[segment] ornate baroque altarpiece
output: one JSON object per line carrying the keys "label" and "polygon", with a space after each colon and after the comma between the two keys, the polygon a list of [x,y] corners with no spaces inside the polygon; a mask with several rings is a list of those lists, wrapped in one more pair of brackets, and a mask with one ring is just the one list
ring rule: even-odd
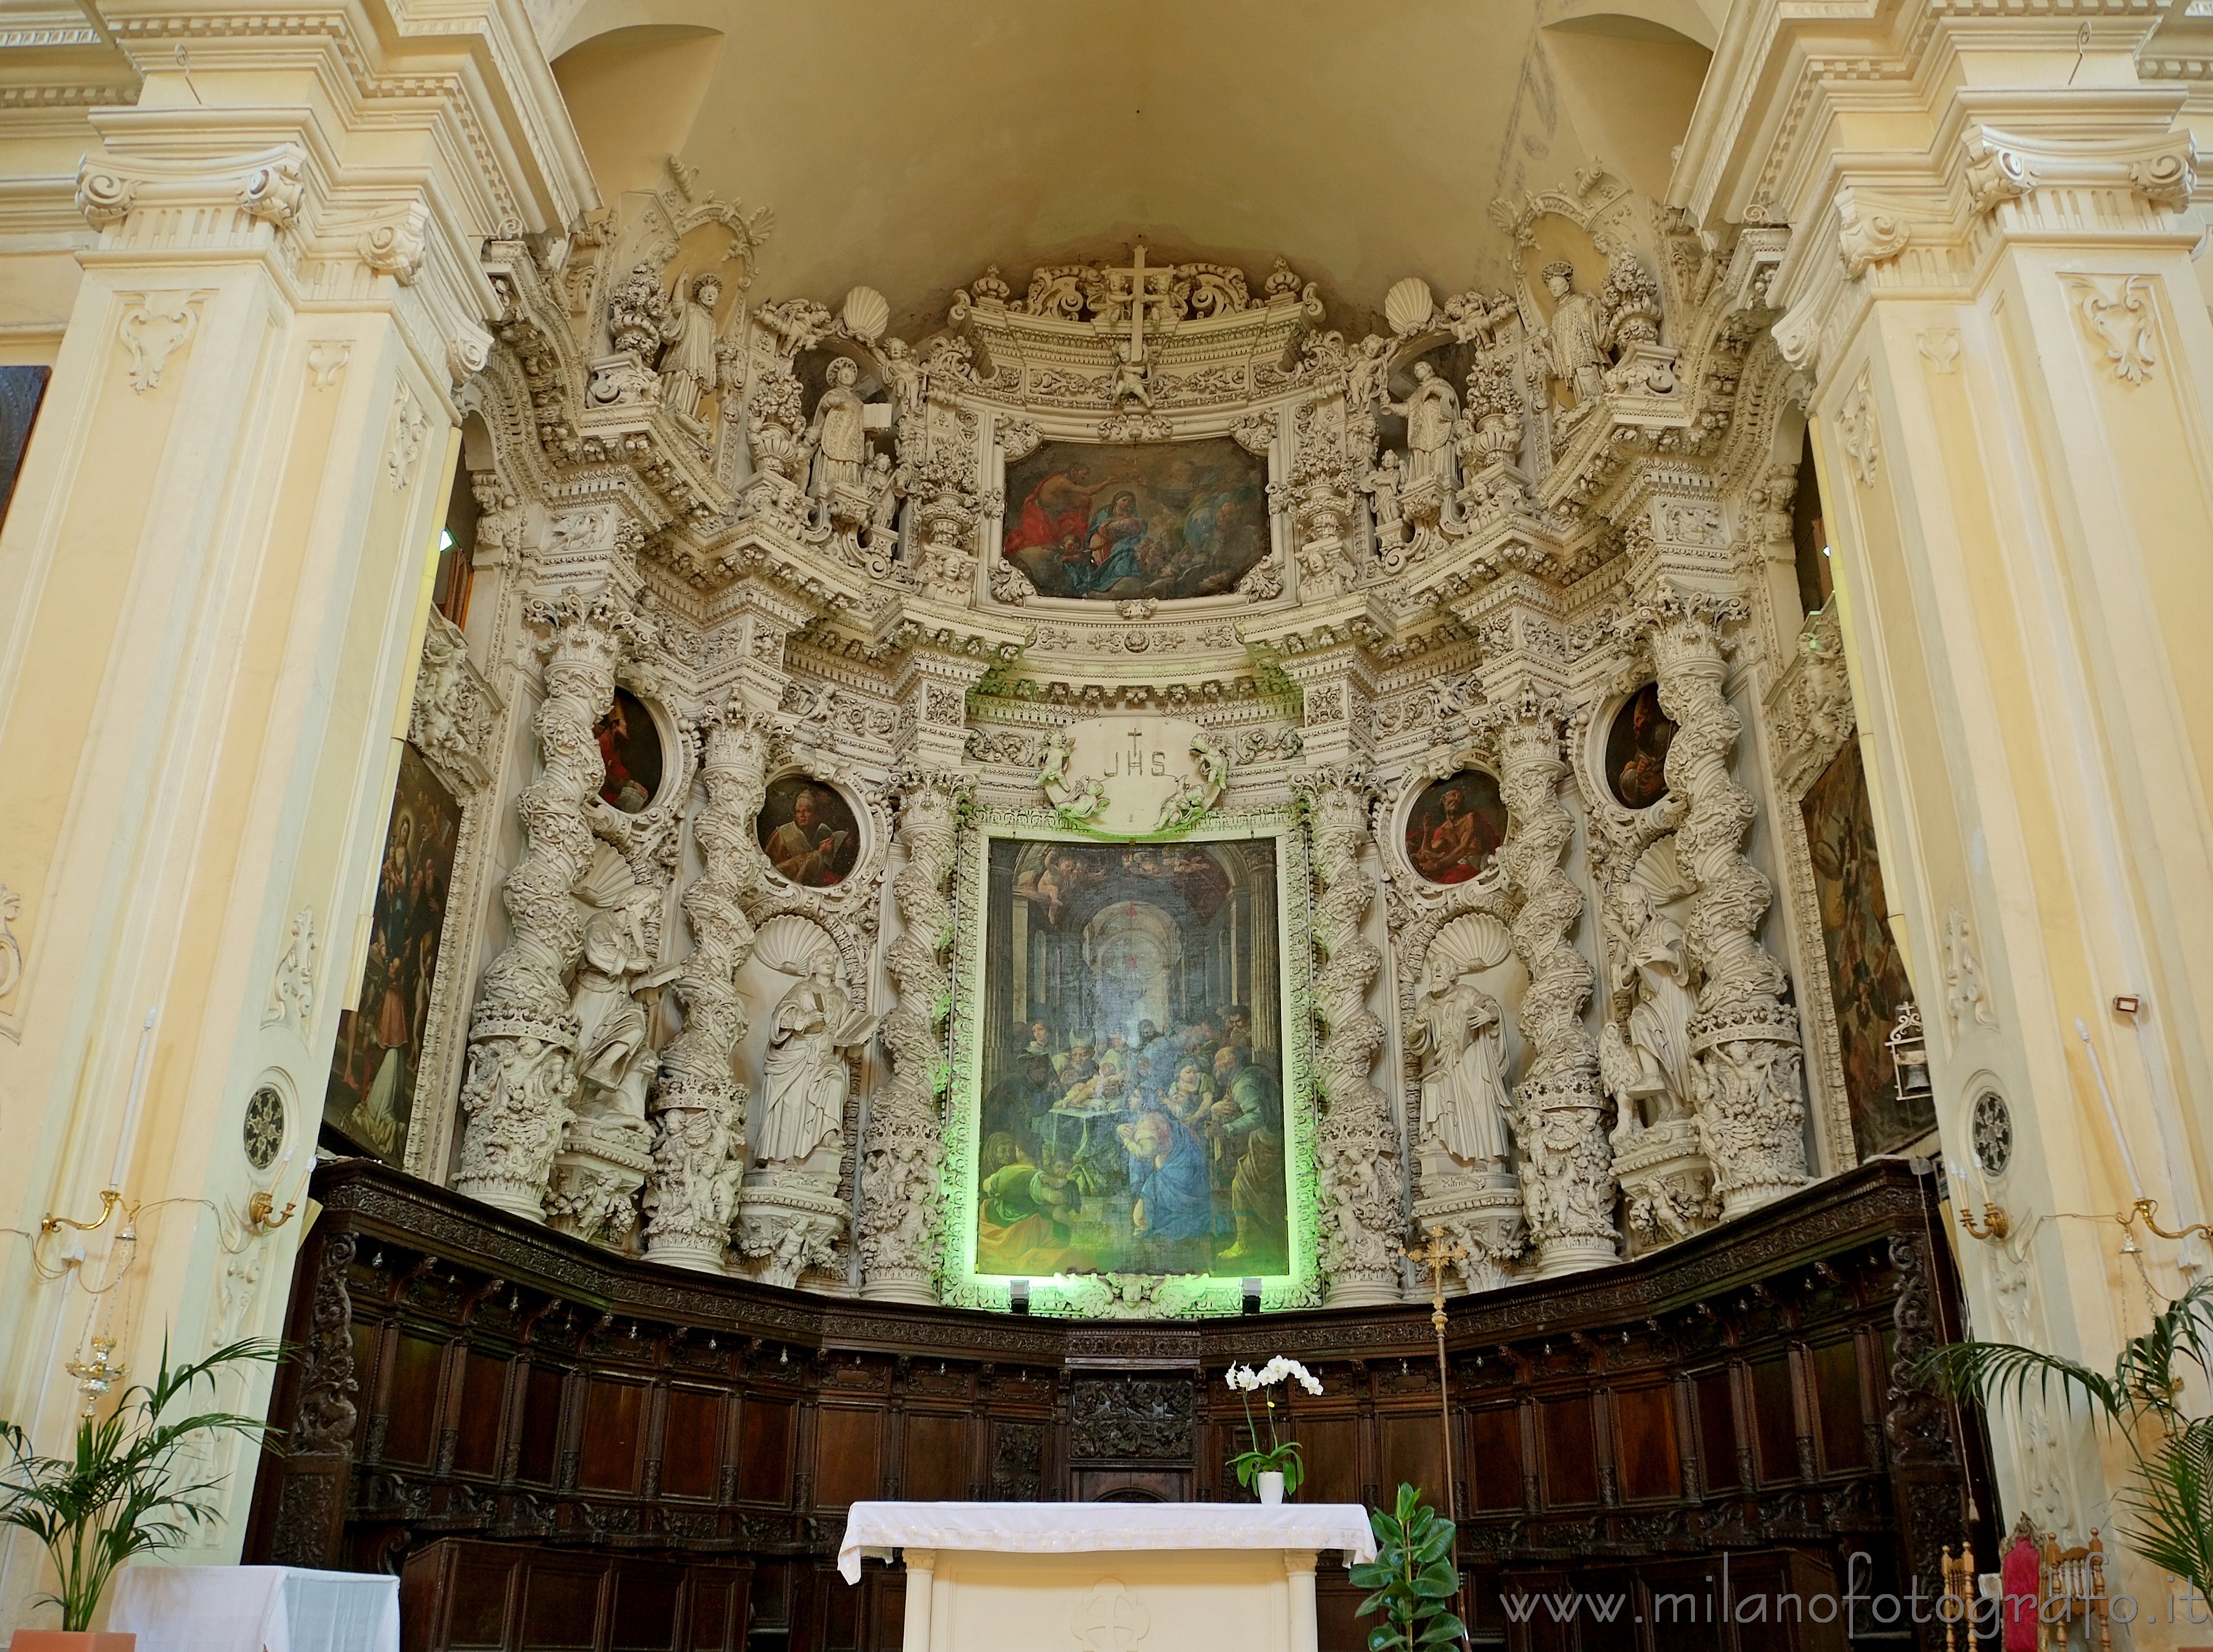
{"label": "ornate baroque altarpiece", "polygon": [[835,303],[756,291],[769,224],[677,167],[563,236],[495,238],[485,262],[504,311],[492,352],[461,391],[476,594],[418,693],[432,757],[469,778],[436,969],[355,1053],[368,1084],[394,1048],[419,1072],[405,1161],[503,1210],[653,1260],[836,1295],[994,1307],[1123,1315],[1236,1311],[1255,1278],[1265,1305],[1387,1303],[1421,1290],[1404,1253],[1427,1238],[1459,1247],[1456,1289],[1597,1266],[1669,1244],[1850,1162],[1854,1148],[1799,800],[1833,747],[1844,673],[1791,577],[1790,512],[1803,429],[1767,296],[1790,232],[1762,221],[1704,230],[1599,168],[1497,207],[1503,284],[1442,296],[1411,275],[1381,294],[1325,294],[1280,259],[1265,273],[1138,244],[974,280],[894,335],[889,300],[862,284]]}

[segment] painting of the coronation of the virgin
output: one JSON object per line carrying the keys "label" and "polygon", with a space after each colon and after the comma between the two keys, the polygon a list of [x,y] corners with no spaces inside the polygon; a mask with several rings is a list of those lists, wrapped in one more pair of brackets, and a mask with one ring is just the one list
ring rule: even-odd
{"label": "painting of the coronation of the virgin", "polygon": [[1196,441],[1105,447],[1049,442],[1007,471],[1002,555],[1019,566],[1043,597],[1178,599],[1228,594],[1270,550],[1265,460],[1225,436]]}
{"label": "painting of the coronation of the virgin", "polygon": [[1863,1157],[1905,1147],[1936,1127],[1933,1098],[1909,1106],[1899,1100],[1887,1039],[1900,1005],[1911,997],[1911,987],[1890,930],[1866,783],[1858,745],[1849,741],[1803,798],[1801,804],[1820,912],[1823,948],[1828,963],[1846,1096],[1857,1149]]}
{"label": "painting of the coronation of the virgin", "polygon": [[1276,849],[1272,839],[1149,845],[998,840],[989,844],[990,896],[982,948],[981,1079],[975,1165],[975,1271],[981,1275],[1031,1277],[1094,1272],[1270,1277],[1289,1271],[1283,1003],[1278,961]]}
{"label": "painting of the coronation of the virgin", "polygon": [[342,1012],[324,1110],[325,1122],[361,1150],[393,1163],[401,1160],[412,1113],[460,820],[460,807],[412,747],[405,744],[377,884],[357,1009]]}
{"label": "painting of the coronation of the virgin", "polygon": [[1430,783],[1421,792],[1407,818],[1405,844],[1408,863],[1428,881],[1446,886],[1473,880],[1487,868],[1506,834],[1509,814],[1496,778],[1482,771],[1465,770]]}

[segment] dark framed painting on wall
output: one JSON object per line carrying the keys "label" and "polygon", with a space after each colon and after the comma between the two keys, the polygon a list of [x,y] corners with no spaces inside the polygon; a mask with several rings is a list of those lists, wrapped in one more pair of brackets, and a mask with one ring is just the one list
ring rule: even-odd
{"label": "dark framed painting on wall", "polygon": [[1119,600],[1139,598],[1166,600],[1228,594],[1271,549],[1266,460],[1225,436],[1195,441],[1113,446],[1051,441],[1007,469],[1001,554],[1021,569],[1042,596]]}
{"label": "dark framed painting on wall", "polygon": [[52,369],[44,366],[13,365],[0,367],[0,522],[4,521],[20,474],[35,419],[52,375]]}
{"label": "dark framed painting on wall", "polygon": [[325,1126],[359,1151],[393,1164],[403,1165],[460,824],[461,807],[412,745],[404,746],[379,873],[357,1009],[342,1012],[323,1113]]}
{"label": "dark framed painting on wall", "polygon": [[603,801],[625,814],[638,814],[650,805],[660,789],[665,763],[660,733],[649,710],[629,690],[617,687],[610,710],[599,720],[594,730],[605,770],[600,795]]}
{"label": "dark framed painting on wall", "polygon": [[1624,808],[1638,811],[1655,805],[1668,794],[1664,764],[1677,727],[1661,709],[1657,684],[1647,683],[1629,698],[1617,711],[1608,729],[1605,749],[1606,780],[1613,797]]}
{"label": "dark framed painting on wall", "polygon": [[756,828],[759,845],[777,875],[805,887],[827,888],[841,883],[857,863],[863,847],[861,826],[850,803],[837,788],[813,777],[802,774],[781,777],[768,785]]}
{"label": "dark framed painting on wall", "polygon": [[1426,881],[1447,886],[1472,880],[1487,869],[1506,835],[1509,814],[1496,777],[1483,771],[1469,769],[1430,783],[1419,794],[1407,816],[1404,838],[1407,862]]}
{"label": "dark framed painting on wall", "polygon": [[1846,1096],[1857,1152],[1862,1158],[1906,1146],[1935,1128],[1933,1097],[1902,1103],[1887,1043],[1900,1005],[1912,997],[1910,981],[1891,931],[1865,777],[1857,741],[1848,741],[1805,795],[1801,806],[1814,873]]}

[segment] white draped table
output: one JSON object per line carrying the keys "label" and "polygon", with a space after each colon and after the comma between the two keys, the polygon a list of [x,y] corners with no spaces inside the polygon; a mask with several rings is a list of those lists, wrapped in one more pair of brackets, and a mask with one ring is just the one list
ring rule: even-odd
{"label": "white draped table", "polygon": [[177,1566],[143,1564],[127,1567],[116,1576],[110,1597],[108,1628],[137,1634],[137,1652],[399,1652],[398,1578],[388,1575],[314,1570],[276,1566]]}
{"label": "white draped table", "polygon": [[852,1504],[838,1564],[849,1582],[859,1581],[862,1557],[903,1550],[907,1575],[903,1652],[1316,1652],[1314,1570],[1318,1550],[1339,1549],[1351,1563],[1375,1557],[1367,1511],[1359,1505],[907,1503],[875,1502]]}

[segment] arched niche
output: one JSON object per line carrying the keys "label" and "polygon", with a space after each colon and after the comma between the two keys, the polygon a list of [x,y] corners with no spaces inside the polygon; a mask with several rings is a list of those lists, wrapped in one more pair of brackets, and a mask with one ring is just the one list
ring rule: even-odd
{"label": "arched niche", "polygon": [[694,21],[654,21],[650,14],[691,9],[625,5],[614,14],[641,20],[590,32],[592,21],[613,9],[587,5],[568,33],[572,43],[554,59],[552,70],[603,199],[611,201],[631,189],[652,190],[667,181],[667,158],[684,149],[724,45],[722,31]]}
{"label": "arched niche", "polygon": [[1673,169],[1673,151],[1683,141],[1711,57],[1710,46],[1682,32],[1682,26],[1710,30],[1704,13],[1688,0],[1672,7],[1607,0],[1607,3],[1549,22],[1539,31],[1560,96],[1561,107],[1588,155],[1598,156],[1634,188],[1655,198],[1664,197]]}

